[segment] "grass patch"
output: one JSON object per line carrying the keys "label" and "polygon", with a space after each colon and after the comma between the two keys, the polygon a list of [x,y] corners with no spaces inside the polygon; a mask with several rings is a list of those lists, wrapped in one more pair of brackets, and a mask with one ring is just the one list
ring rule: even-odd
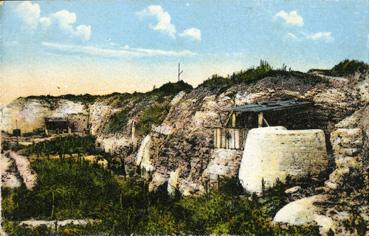
{"label": "grass patch", "polygon": [[65,155],[70,154],[77,153],[78,155],[83,154],[92,154],[96,153],[95,144],[95,138],[92,136],[84,136],[70,135],[63,137],[58,137],[54,139],[32,144],[32,145],[26,147],[22,152],[27,155],[45,156],[54,155],[59,155],[63,159]]}
{"label": "grass patch", "polygon": [[109,122],[107,124],[105,128],[105,132],[111,133],[115,133],[120,131],[126,126],[129,119],[128,113],[130,112],[126,110],[122,110],[120,111],[115,113],[109,118]]}
{"label": "grass patch", "polygon": [[140,134],[145,134],[149,133],[152,127],[152,125],[159,125],[162,123],[166,116],[169,111],[169,107],[167,103],[163,104],[156,104],[147,108],[143,111],[143,113],[142,117],[136,126],[137,130]]}
{"label": "grass patch", "polygon": [[191,91],[194,88],[189,84],[187,83],[182,80],[179,81],[175,83],[173,83],[169,82],[165,84],[158,88],[154,88],[149,94],[156,95],[160,97],[169,96],[173,96],[177,94],[182,91],[187,92]]}
{"label": "grass patch", "polygon": [[332,68],[330,73],[331,73],[332,76],[346,76],[354,74],[356,72],[365,73],[363,72],[369,71],[369,65],[361,61],[355,60],[349,60],[347,59],[339,63]]}
{"label": "grass patch", "polygon": [[140,234],[231,234],[258,235],[317,235],[317,227],[283,227],[272,224],[270,217],[257,200],[251,200],[246,196],[238,196],[225,192],[215,191],[201,197],[193,197],[183,198],[179,196],[173,197],[167,196],[165,186],[154,193],[147,192],[148,185],[144,180],[137,178],[122,179],[115,176],[110,172],[98,166],[82,162],[55,160],[38,160],[32,163],[32,167],[37,173],[39,178],[37,184],[31,192],[24,187],[16,189],[4,189],[3,193],[4,227],[9,235],[38,235],[46,233],[57,233],[50,229],[43,227],[28,230],[18,226],[15,222],[31,218],[40,219],[52,219],[63,220],[69,218],[85,218],[94,219],[102,223],[90,226],[62,228],[57,232],[63,235],[98,234],[102,233],[115,235],[135,233]]}
{"label": "grass patch", "polygon": [[282,69],[274,69],[265,61],[261,60],[260,65],[255,68],[251,68],[246,70],[242,70],[226,77],[218,76],[220,75],[214,75],[209,79],[204,81],[199,87],[204,87],[212,89],[218,89],[222,91],[234,85],[239,84],[248,84],[253,83],[262,79],[266,77],[280,77],[277,79],[281,79],[293,77],[297,79],[301,80],[305,83],[314,85],[320,82],[326,82],[318,76],[313,75],[306,73],[295,71],[287,70],[285,65]]}

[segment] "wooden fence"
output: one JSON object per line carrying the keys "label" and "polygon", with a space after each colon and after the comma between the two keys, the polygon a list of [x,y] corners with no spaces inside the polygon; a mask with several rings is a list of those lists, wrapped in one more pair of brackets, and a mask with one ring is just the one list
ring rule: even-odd
{"label": "wooden fence", "polygon": [[244,146],[244,141],[245,143],[247,133],[247,129],[231,128],[215,128],[213,131],[213,142],[214,148],[221,148],[230,149],[243,150]]}

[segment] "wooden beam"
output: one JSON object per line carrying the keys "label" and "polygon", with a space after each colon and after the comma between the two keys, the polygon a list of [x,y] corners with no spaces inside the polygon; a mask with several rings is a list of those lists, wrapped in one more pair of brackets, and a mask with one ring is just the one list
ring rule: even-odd
{"label": "wooden beam", "polygon": [[258,115],[258,127],[262,127],[263,125],[263,120],[264,120],[263,116],[263,112],[259,112]]}
{"label": "wooden beam", "polygon": [[232,116],[232,127],[235,128],[236,126],[236,115],[233,111]]}

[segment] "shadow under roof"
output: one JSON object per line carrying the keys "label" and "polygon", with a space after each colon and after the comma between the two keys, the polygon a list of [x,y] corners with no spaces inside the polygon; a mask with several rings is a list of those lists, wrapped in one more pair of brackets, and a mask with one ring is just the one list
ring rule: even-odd
{"label": "shadow under roof", "polygon": [[272,101],[262,102],[251,104],[244,105],[240,106],[237,106],[233,108],[233,112],[256,112],[256,113],[268,111],[277,111],[289,109],[300,108],[305,107],[311,105],[311,102],[292,100],[280,100],[278,101]]}

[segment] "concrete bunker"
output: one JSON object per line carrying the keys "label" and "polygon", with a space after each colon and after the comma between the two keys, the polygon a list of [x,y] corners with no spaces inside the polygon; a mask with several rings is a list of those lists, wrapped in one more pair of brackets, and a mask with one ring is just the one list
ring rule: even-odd
{"label": "concrete bunker", "polygon": [[272,187],[278,179],[283,182],[287,176],[296,177],[300,177],[306,175],[317,175],[327,170],[328,165],[326,135],[322,129],[326,130],[326,123],[316,121],[315,106],[311,103],[306,101],[290,100],[284,100],[280,101],[273,101],[263,102],[234,107],[232,110],[225,127],[218,127],[214,129],[214,148],[236,149],[243,150],[243,155],[239,171],[239,178],[241,183],[246,190],[250,192],[262,192],[262,187]]}
{"label": "concrete bunker", "polygon": [[277,180],[284,182],[287,176],[296,177],[301,177],[305,175],[317,176],[322,172],[326,170],[328,163],[324,132],[318,129],[300,130],[290,130],[280,127],[268,127],[251,129],[248,134],[239,171],[239,179],[242,185],[247,191],[259,193],[263,191],[263,187],[271,187],[275,184]]}

